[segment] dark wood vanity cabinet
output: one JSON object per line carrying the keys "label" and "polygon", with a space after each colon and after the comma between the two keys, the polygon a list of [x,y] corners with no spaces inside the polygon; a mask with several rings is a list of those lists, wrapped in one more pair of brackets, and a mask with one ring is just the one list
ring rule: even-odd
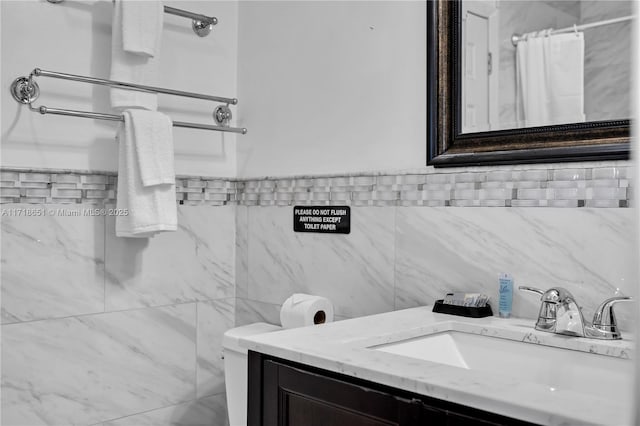
{"label": "dark wood vanity cabinet", "polygon": [[396,389],[359,379],[249,351],[248,426],[426,426],[430,425],[445,426],[482,425],[532,425],[526,422]]}

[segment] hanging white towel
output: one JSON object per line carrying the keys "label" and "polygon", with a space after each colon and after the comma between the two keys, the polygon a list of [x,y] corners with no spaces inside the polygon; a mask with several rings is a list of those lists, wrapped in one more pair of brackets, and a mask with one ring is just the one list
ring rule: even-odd
{"label": "hanging white towel", "polygon": [[164,8],[161,1],[122,0],[122,27],[123,49],[126,52],[153,57],[159,53],[163,24]]}
{"label": "hanging white towel", "polygon": [[[158,74],[159,52],[158,50],[153,57],[126,52],[123,47],[123,0],[116,0],[113,9],[112,35],[111,80],[128,82],[150,86],[158,86]],[[132,107],[143,108],[155,111],[157,107],[157,94],[123,89],[111,89],[111,106],[121,110]]]}
{"label": "hanging white towel", "polygon": [[136,152],[142,183],[144,187],[162,184],[175,184],[174,160],[174,152],[172,132],[172,121],[168,116],[159,112],[136,109],[128,109],[128,113],[132,120],[132,126]]}
{"label": "hanging white towel", "polygon": [[116,217],[116,235],[120,237],[127,237],[148,238],[162,231],[175,231],[177,227],[177,211],[175,189],[175,182],[149,186],[144,186],[142,182],[140,163],[136,147],[138,142],[135,137],[134,126],[136,125],[132,117],[131,111],[127,110],[123,113],[125,122],[118,128],[119,154],[117,200],[117,208],[124,212],[125,208],[129,215],[120,215]]}
{"label": "hanging white towel", "polygon": [[517,48],[517,91],[518,117],[520,124],[528,127],[581,122],[585,122],[584,105],[584,40],[583,33],[573,33],[550,35],[550,29],[538,33],[525,35],[524,40],[519,42]]}

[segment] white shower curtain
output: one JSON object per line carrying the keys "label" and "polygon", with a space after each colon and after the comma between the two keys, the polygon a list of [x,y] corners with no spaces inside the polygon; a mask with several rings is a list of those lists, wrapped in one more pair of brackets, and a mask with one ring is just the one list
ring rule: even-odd
{"label": "white shower curtain", "polygon": [[585,122],[584,105],[584,37],[582,32],[550,35],[550,29],[536,33],[526,34],[517,46],[517,111],[519,124],[526,127],[581,122]]}

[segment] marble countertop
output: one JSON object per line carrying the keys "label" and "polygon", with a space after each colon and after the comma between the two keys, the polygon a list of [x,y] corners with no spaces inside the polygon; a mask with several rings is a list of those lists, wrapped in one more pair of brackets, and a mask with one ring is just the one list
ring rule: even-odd
{"label": "marble countertop", "polygon": [[419,307],[308,327],[284,330],[240,339],[240,345],[254,351],[440,399],[544,425],[559,425],[576,424],[627,425],[632,423],[633,389],[633,362],[629,361],[629,383],[621,383],[616,392],[623,396],[613,399],[606,399],[593,394],[559,389],[553,392],[546,386],[504,375],[460,368],[369,349],[371,347],[445,331],[456,331],[478,334],[541,345],[557,347],[626,359],[631,358],[633,344],[629,340],[607,341],[562,336],[533,330],[533,320],[490,318],[476,319],[433,313],[430,307]]}

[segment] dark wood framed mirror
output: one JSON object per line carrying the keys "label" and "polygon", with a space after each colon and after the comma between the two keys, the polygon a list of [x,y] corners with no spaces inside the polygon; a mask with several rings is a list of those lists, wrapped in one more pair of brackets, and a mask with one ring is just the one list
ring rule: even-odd
{"label": "dark wood framed mirror", "polygon": [[462,0],[427,0],[427,75],[428,153],[427,164],[439,167],[473,165],[511,164],[629,159],[630,141],[630,119],[603,120],[478,132],[462,132],[462,101]]}

